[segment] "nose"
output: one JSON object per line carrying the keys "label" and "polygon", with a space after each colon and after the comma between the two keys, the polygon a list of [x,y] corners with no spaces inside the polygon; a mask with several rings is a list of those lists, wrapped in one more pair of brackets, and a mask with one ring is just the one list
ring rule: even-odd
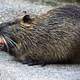
{"label": "nose", "polygon": [[7,34],[6,33],[8,34],[10,30],[9,28],[13,27],[11,26],[17,24],[18,22],[18,20],[14,20],[12,21],[4,22],[0,24],[0,35],[5,34],[3,33]]}

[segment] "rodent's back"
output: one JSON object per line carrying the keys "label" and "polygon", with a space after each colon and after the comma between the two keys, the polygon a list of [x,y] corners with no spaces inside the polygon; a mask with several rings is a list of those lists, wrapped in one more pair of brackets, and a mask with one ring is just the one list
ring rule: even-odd
{"label": "rodent's back", "polygon": [[[23,48],[25,48],[24,46],[22,46],[23,52],[22,51],[21,57],[18,57],[21,59],[22,56],[24,59],[24,60],[28,61],[32,61],[38,63],[61,63],[73,60],[76,59],[73,57],[77,56],[76,57],[80,54],[80,7],[78,6],[71,5],[67,5],[67,6],[62,7],[52,10],[47,13],[47,17],[39,22],[37,23],[39,24],[34,25],[32,30],[31,31],[27,30],[26,31],[26,36],[24,36],[21,40],[23,43],[22,44],[24,43],[26,47],[26,49],[25,51]],[[26,41],[26,45],[25,43]],[[23,39],[24,38],[26,39]]]}

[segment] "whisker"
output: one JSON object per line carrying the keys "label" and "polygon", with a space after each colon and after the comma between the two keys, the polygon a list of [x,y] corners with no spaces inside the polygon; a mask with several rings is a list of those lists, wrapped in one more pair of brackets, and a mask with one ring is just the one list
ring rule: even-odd
{"label": "whisker", "polygon": [[9,48],[8,44],[6,40],[6,35],[5,37],[4,33],[2,37],[5,43],[6,49],[7,47],[7,52],[9,52]]}
{"label": "whisker", "polygon": [[8,47],[9,44],[13,46],[13,48],[14,46],[17,52],[18,48],[18,45],[15,43],[17,42],[15,42],[11,39],[5,35],[4,36],[4,40],[6,41],[5,44],[7,48],[7,52],[9,52],[9,45]]}

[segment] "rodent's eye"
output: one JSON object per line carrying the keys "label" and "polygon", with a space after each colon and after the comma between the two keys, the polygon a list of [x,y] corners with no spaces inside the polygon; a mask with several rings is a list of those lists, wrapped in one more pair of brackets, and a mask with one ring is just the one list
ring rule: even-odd
{"label": "rodent's eye", "polygon": [[29,16],[31,15],[25,15],[22,20],[23,20],[24,23],[31,23],[32,21],[31,17]]}

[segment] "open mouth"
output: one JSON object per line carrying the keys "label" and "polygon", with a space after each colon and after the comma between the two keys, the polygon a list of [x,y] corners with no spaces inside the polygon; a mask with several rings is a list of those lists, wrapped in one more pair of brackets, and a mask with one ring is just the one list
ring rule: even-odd
{"label": "open mouth", "polygon": [[5,44],[4,40],[0,38],[0,45],[4,45]]}
{"label": "open mouth", "polygon": [[5,44],[5,40],[2,38],[0,38],[0,50],[2,50],[2,48],[3,48]]}

